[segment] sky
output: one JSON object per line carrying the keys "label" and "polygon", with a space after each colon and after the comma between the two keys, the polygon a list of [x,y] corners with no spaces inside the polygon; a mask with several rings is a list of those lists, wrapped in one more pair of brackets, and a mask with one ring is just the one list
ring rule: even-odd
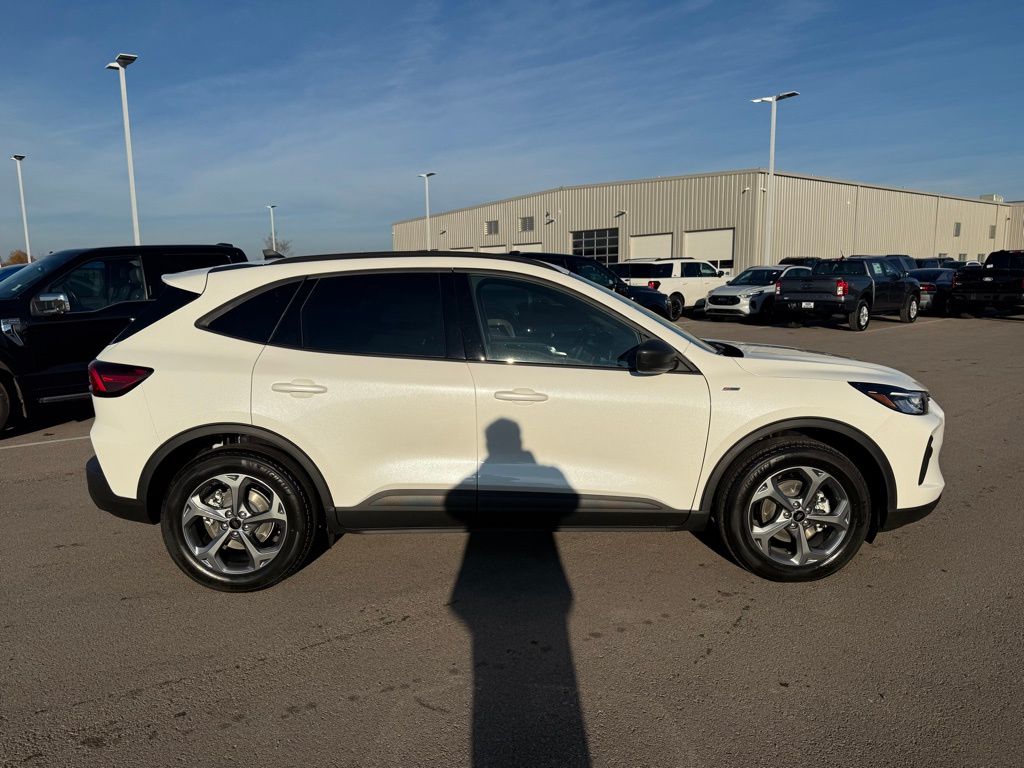
{"label": "sky", "polygon": [[[278,235],[292,242],[294,254],[389,248],[391,222],[423,214],[422,171],[432,171],[431,208],[441,211],[565,185],[767,166],[769,109],[749,99],[791,89],[803,95],[779,104],[778,169],[965,196],[993,193],[1024,200],[1024,2],[900,2],[789,0],[778,2],[529,0],[473,2],[209,2],[3,1],[4,72],[0,80],[0,154],[26,154],[23,166],[33,252],[38,255],[62,248],[130,243],[132,236],[118,74],[103,67],[121,51],[140,55],[126,72],[143,243],[232,242],[256,258],[269,231],[268,203],[275,203]],[[0,254],[24,245],[14,162],[0,166]]]}

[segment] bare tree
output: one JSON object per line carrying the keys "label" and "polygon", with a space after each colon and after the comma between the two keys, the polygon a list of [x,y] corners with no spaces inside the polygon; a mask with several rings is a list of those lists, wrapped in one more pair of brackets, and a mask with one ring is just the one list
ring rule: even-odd
{"label": "bare tree", "polygon": [[[276,251],[285,257],[292,255],[292,248],[291,241],[276,237]],[[273,246],[272,238],[268,235],[263,242],[263,248],[266,250],[271,250]]]}
{"label": "bare tree", "polygon": [[10,252],[8,257],[0,263],[4,266],[16,264],[23,264],[28,262],[28,258],[26,252],[19,249],[15,249]]}

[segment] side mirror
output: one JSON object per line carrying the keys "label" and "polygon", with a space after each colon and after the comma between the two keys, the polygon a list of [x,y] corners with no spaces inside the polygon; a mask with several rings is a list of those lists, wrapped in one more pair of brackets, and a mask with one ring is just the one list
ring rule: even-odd
{"label": "side mirror", "polygon": [[718,276],[719,277],[723,277],[725,274],[724,270],[719,270],[717,274]]}
{"label": "side mirror", "polygon": [[649,339],[635,348],[634,370],[638,373],[644,375],[657,375],[675,370],[678,366],[678,353],[672,346],[659,339]]}
{"label": "side mirror", "polygon": [[35,316],[46,316],[61,315],[71,311],[69,299],[66,294],[61,292],[54,293],[41,293],[34,298],[31,304],[31,313]]}

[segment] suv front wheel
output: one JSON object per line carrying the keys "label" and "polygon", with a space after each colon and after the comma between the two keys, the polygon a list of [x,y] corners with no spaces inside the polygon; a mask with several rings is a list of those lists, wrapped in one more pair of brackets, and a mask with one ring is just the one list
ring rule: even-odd
{"label": "suv front wheel", "polygon": [[866,537],[869,524],[870,493],[862,474],[850,460],[826,444],[802,436],[768,439],[752,447],[735,464],[738,470],[731,484],[726,488],[716,511],[719,532],[736,561],[759,576],[776,581],[807,581],[822,578],[839,570],[854,556]]}
{"label": "suv front wheel", "polygon": [[161,510],[161,525],[165,544],[174,562],[189,576],[205,586],[224,591],[239,592],[258,590],[273,585],[295,571],[309,556],[317,527],[315,513],[300,483],[284,466],[254,451],[215,450],[199,457],[184,467],[172,481]]}

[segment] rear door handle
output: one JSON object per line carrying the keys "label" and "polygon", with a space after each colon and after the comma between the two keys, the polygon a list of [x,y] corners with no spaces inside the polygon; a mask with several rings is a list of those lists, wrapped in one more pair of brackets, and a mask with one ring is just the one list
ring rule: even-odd
{"label": "rear door handle", "polygon": [[291,394],[294,398],[307,398],[317,394],[327,393],[327,387],[315,383],[311,380],[307,379],[295,379],[289,382],[276,382],[272,384],[271,388],[274,392]]}
{"label": "rear door handle", "polygon": [[499,390],[494,393],[494,397],[499,400],[518,402],[542,402],[548,400],[548,394],[540,393],[528,388],[517,388],[512,390]]}

